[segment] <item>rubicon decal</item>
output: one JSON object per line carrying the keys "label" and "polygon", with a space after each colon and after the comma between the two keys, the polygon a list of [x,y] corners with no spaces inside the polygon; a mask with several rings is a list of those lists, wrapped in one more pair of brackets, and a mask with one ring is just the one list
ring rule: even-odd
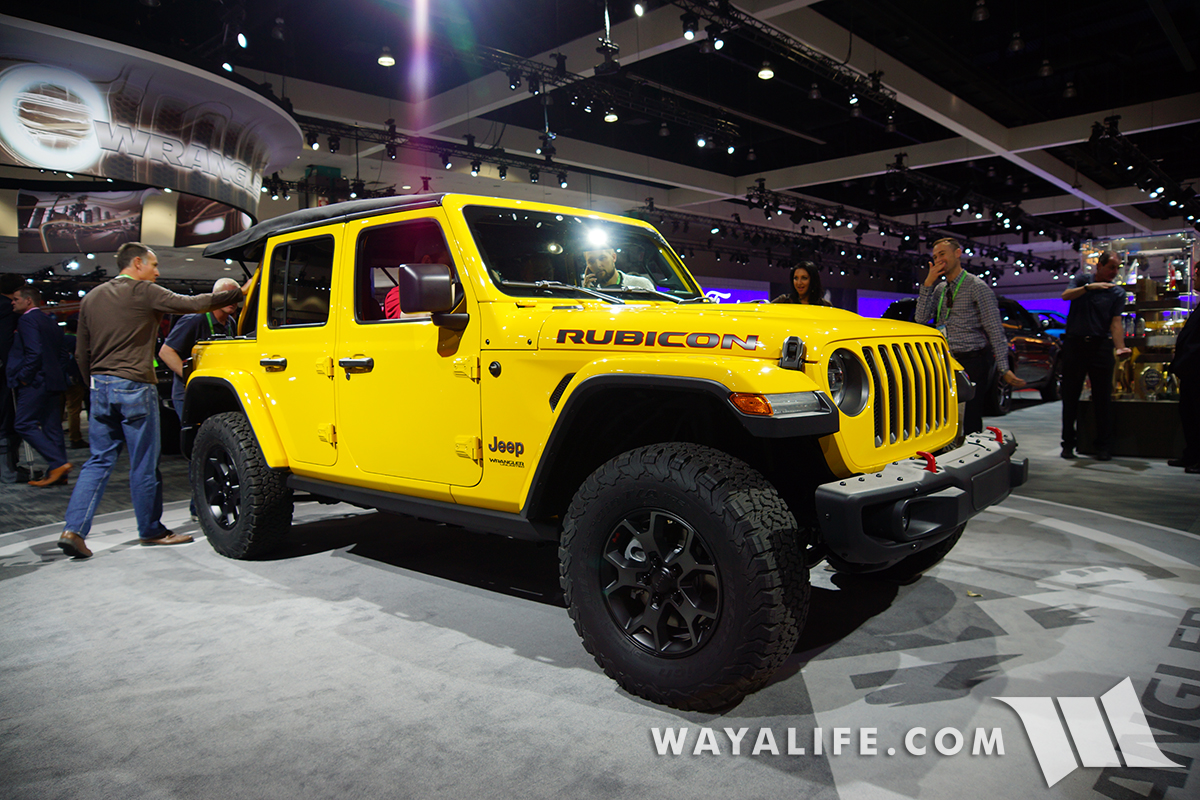
{"label": "rubicon decal", "polygon": [[[1127,768],[1179,768],[1184,766],[1171,761],[1159,750],[1133,687],[1131,679],[1127,678],[1100,697],[1100,705],[1093,697],[995,697],[1016,711],[1024,726],[1048,786],[1052,787],[1080,766],[1071,747],[1073,743],[1083,767],[1121,767],[1117,752],[1109,735],[1110,728]],[[1066,724],[1065,730],[1060,720],[1059,709]]]}
{"label": "rubicon decal", "polygon": [[557,343],[603,345],[661,347],[732,350],[736,347],[743,350],[754,351],[759,347],[759,336],[755,334],[740,336],[728,333],[675,331],[601,330],[560,329],[557,334]]}

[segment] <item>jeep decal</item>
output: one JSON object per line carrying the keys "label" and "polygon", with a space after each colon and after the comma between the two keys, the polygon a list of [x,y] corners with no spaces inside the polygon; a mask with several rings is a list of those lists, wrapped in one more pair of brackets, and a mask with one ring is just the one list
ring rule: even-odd
{"label": "jeep decal", "polygon": [[667,331],[663,332],[631,330],[598,330],[560,329],[557,334],[557,343],[604,345],[611,344],[623,346],[651,346],[706,349],[733,349],[735,345],[741,349],[753,351],[758,347],[758,335],[752,334],[743,338],[728,333]]}

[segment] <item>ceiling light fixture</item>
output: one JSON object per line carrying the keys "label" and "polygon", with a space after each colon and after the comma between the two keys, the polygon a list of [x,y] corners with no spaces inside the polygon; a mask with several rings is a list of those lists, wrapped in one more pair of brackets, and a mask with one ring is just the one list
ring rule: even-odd
{"label": "ceiling light fixture", "polygon": [[539,172],[535,169],[530,169],[529,172],[529,177],[530,183],[535,184],[539,182]]}
{"label": "ceiling light fixture", "polygon": [[668,124],[664,122],[660,124],[660,128],[658,132],[658,136],[663,137],[670,137],[670,131],[667,125]]}
{"label": "ceiling light fixture", "polygon": [[1063,99],[1071,99],[1077,97],[1077,92],[1074,84],[1072,81],[1068,81],[1064,89],[1063,94]]}
{"label": "ceiling light fixture", "polygon": [[386,153],[389,159],[394,160],[397,158],[397,146],[393,143],[388,143],[385,145]]}
{"label": "ceiling light fixture", "polygon": [[711,24],[705,28],[714,50],[721,50],[725,45],[721,29],[717,24]]}
{"label": "ceiling light fixture", "polygon": [[1008,46],[1008,50],[1013,53],[1021,52],[1026,47],[1020,35],[1019,31],[1016,32],[1014,32],[1013,36]]}
{"label": "ceiling light fixture", "polygon": [[763,80],[769,80],[773,78],[775,74],[769,62],[770,61],[764,61],[758,73],[758,77]]}
{"label": "ceiling light fixture", "polygon": [[479,160],[471,161],[471,166],[470,173],[472,177],[477,177],[481,169],[482,164]]}
{"label": "ceiling light fixture", "polygon": [[697,147],[702,148],[706,147],[707,141],[703,135],[699,135],[696,140]]}
{"label": "ceiling light fixture", "polygon": [[336,154],[340,148],[340,137],[337,135],[330,135],[328,138],[328,146],[330,154]]}
{"label": "ceiling light fixture", "polygon": [[634,11],[636,16],[640,18],[640,17],[644,16],[645,10],[645,5],[640,2],[634,4]]}
{"label": "ceiling light fixture", "polygon": [[752,147],[747,150],[746,161],[756,161],[757,157],[755,150]]}
{"label": "ceiling light fixture", "polygon": [[821,93],[817,83],[813,82],[807,97],[811,100],[819,100],[821,97]]}
{"label": "ceiling light fixture", "polygon": [[391,67],[395,65],[396,61],[389,47],[383,46],[377,59],[377,63],[381,66],[386,67]]}
{"label": "ceiling light fixture", "polygon": [[698,29],[698,19],[696,15],[689,12],[681,15],[681,20],[683,24],[683,35],[686,40],[690,41],[694,40]]}
{"label": "ceiling light fixture", "polygon": [[510,82],[510,90],[514,91],[521,86],[521,74],[518,70],[513,70],[508,73],[508,75]]}
{"label": "ceiling light fixture", "polygon": [[440,158],[442,159],[443,165],[446,170],[450,170],[453,166],[450,157],[446,154],[442,153],[444,154],[440,154]]}
{"label": "ceiling light fixture", "polygon": [[986,5],[986,0],[976,0],[976,7],[972,15],[972,21],[977,22],[983,22],[989,19],[990,13]]}
{"label": "ceiling light fixture", "polygon": [[1041,67],[1039,69],[1038,75],[1042,78],[1047,78],[1053,75],[1053,69],[1049,60],[1050,59],[1043,59]]}
{"label": "ceiling light fixture", "polygon": [[565,189],[568,187],[567,173],[563,172],[558,174],[560,188]]}
{"label": "ceiling light fixture", "polygon": [[896,133],[896,127],[894,113],[889,113],[887,119],[885,126],[885,132],[890,133]]}
{"label": "ceiling light fixture", "polygon": [[617,113],[614,109],[610,107],[606,111],[604,117],[604,121],[607,123],[614,123],[618,121],[619,117]]}
{"label": "ceiling light fixture", "polygon": [[499,165],[497,169],[498,169],[498,175],[499,179],[503,181],[507,179],[507,167],[504,165]]}
{"label": "ceiling light fixture", "polygon": [[318,135],[311,132],[307,134],[307,143],[310,149],[315,151],[320,149],[320,145]]}

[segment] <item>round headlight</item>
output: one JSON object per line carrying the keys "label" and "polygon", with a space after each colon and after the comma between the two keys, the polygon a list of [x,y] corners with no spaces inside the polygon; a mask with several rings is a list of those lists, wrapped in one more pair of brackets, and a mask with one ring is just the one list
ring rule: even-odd
{"label": "round headlight", "polygon": [[852,416],[859,414],[866,406],[869,395],[867,375],[864,367],[852,351],[840,348],[831,355],[828,363],[827,380],[831,398],[842,413]]}

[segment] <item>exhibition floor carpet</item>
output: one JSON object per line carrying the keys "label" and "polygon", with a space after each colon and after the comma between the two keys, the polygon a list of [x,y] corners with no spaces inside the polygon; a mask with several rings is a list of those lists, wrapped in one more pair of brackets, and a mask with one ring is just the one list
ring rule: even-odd
{"label": "exhibition floor carpet", "polygon": [[[631,697],[605,676],[583,649],[562,605],[554,547],[508,540],[347,507],[299,503],[289,546],[270,561],[242,562],[221,558],[203,541],[172,548],[140,548],[129,511],[100,516],[88,542],[97,555],[86,561],[67,560],[54,545],[61,522],[17,529],[0,521],[0,727],[0,784],[11,798],[647,798],[1087,798],[1157,796],[1172,800],[1200,796],[1197,698],[1200,694],[1200,499],[1200,480],[1153,460],[1063,461],[1057,457],[1056,404],[1023,404],[1000,424],[1015,431],[1032,464],[1030,485],[975,519],[947,561],[908,586],[850,578],[816,567],[809,624],[786,667],[769,686],[722,714],[679,712]],[[1039,765],[1096,752],[1083,719],[1120,728],[1109,702],[1075,701],[1065,718],[1042,723],[1059,741],[1035,750],[1018,713],[997,698],[1098,698],[1114,689],[1135,692],[1163,754],[1182,768],[1080,765],[1051,782]],[[167,526],[196,534],[184,500],[167,504]],[[49,491],[33,494],[6,487],[0,503],[50,503]],[[1118,748],[1128,761],[1136,748],[1125,741]]]}

